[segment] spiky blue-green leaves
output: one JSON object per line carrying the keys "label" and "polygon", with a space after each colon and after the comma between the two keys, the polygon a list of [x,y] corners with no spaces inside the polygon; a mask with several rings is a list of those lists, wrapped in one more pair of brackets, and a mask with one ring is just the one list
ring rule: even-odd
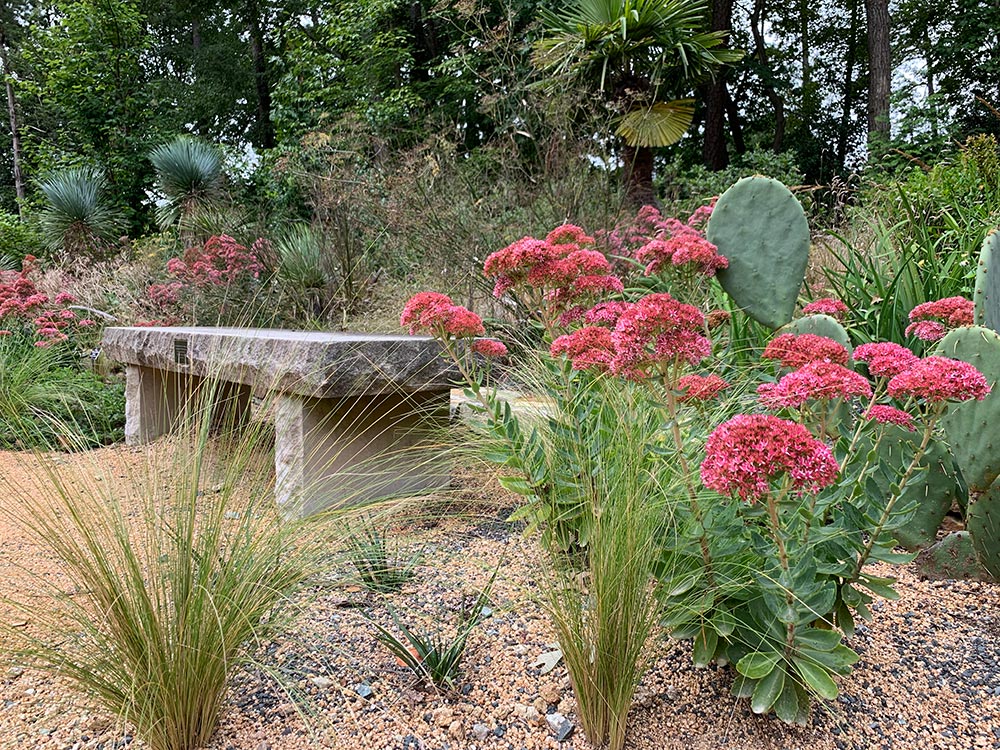
{"label": "spiky blue-green leaves", "polygon": [[779,181],[764,177],[743,178],[721,195],[707,227],[707,237],[729,261],[729,267],[719,272],[718,277],[724,289],[741,309],[763,325],[776,329],[791,321],[805,273],[810,247],[809,227],[802,207],[792,193]]}

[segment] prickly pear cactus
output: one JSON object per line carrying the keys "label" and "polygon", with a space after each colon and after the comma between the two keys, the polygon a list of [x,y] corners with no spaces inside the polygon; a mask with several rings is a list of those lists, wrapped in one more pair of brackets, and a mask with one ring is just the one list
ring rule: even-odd
{"label": "prickly pear cactus", "polygon": [[968,485],[970,498],[989,489],[1000,474],[1000,334],[979,325],[954,329],[942,339],[936,350],[937,354],[965,361],[977,367],[985,376],[993,391],[982,401],[970,401],[950,406],[941,421],[954,457]]}
{"label": "prickly pear cactus", "polygon": [[714,209],[705,235],[729,261],[729,267],[719,272],[718,277],[724,289],[749,316],[774,330],[791,321],[804,277],[809,254],[810,238],[808,225],[803,209],[792,193],[779,181],[764,177],[743,178],[721,195]]}
{"label": "prickly pear cactus", "polygon": [[959,579],[964,580],[989,580],[989,575],[980,564],[973,549],[969,531],[958,531],[949,534],[933,545],[920,552],[916,559],[916,564],[921,576],[931,580]]}
{"label": "prickly pear cactus", "polygon": [[984,493],[972,494],[971,490],[966,518],[966,529],[969,533],[979,563],[996,579],[1000,579],[1000,478]]}
{"label": "prickly pear cactus", "polygon": [[975,306],[975,323],[1000,333],[1000,229],[994,229],[985,237],[978,262],[973,299]]}
{"label": "prickly pear cactus", "polygon": [[895,532],[898,543],[907,550],[914,551],[930,546],[935,542],[938,528],[954,503],[961,488],[954,469],[952,457],[947,447],[936,441],[929,444],[922,463],[928,469],[915,480],[909,483],[903,493],[902,501],[906,503],[915,502],[917,507],[910,521]]}
{"label": "prickly pear cactus", "polygon": [[796,319],[784,327],[783,331],[798,334],[812,334],[827,337],[843,345],[849,353],[853,352],[849,336],[845,328],[833,317],[823,314],[813,314]]}

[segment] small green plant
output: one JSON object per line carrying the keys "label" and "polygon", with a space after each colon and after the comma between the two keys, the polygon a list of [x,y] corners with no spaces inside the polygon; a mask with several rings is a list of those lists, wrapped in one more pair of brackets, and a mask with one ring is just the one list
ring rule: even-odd
{"label": "small green plant", "polygon": [[357,533],[348,530],[347,553],[350,560],[356,569],[363,585],[370,590],[379,593],[391,593],[397,591],[415,575],[414,570],[419,558],[416,554],[405,560],[401,560],[396,549],[391,550],[384,530],[377,529],[369,522]]}
{"label": "small green plant", "polygon": [[377,622],[372,621],[378,639],[397,659],[401,665],[406,667],[425,684],[441,689],[452,689],[460,673],[461,663],[471,632],[487,614],[490,594],[499,566],[485,588],[479,594],[470,606],[463,606],[459,614],[457,627],[453,637],[449,637],[440,632],[417,631],[405,624],[394,609],[389,608],[389,613],[401,637],[397,636]]}

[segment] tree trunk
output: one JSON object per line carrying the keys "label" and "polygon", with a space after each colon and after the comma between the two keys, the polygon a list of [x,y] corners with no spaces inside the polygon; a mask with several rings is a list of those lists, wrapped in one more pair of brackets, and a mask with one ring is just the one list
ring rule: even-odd
{"label": "tree trunk", "polygon": [[725,107],[730,130],[732,136],[734,149],[738,155],[742,155],[747,151],[738,109],[736,102],[727,86],[724,91],[725,97]]}
{"label": "tree trunk", "polygon": [[[724,68],[717,73],[717,77],[706,86],[705,101],[705,118],[703,152],[703,161],[706,167],[714,171],[725,169],[728,165],[729,161],[724,128],[726,113],[725,107],[728,94],[726,87],[726,72]],[[733,6],[733,0],[713,0],[711,12],[711,31],[731,31]],[[723,46],[729,46],[727,41]]]}
{"label": "tree trunk", "polygon": [[888,0],[865,0],[867,25],[867,41],[869,57],[869,85],[867,115],[868,139],[870,155],[880,153],[887,145],[890,133],[890,108],[891,62],[890,53]]}
{"label": "tree trunk", "polygon": [[837,170],[843,170],[846,162],[847,149],[850,126],[850,118],[854,103],[854,70],[857,54],[857,42],[859,15],[858,0],[850,0],[850,26],[848,38],[848,47],[846,55],[842,110],[838,132],[836,156]]}
{"label": "tree trunk", "polygon": [[774,109],[775,124],[772,145],[772,150],[777,153],[783,151],[783,141],[785,126],[784,104],[782,99],[775,89],[770,80],[773,76],[769,63],[766,44],[763,32],[763,22],[765,10],[765,0],[755,0],[753,10],[751,14],[751,28],[755,43],[755,56],[764,71],[762,78],[762,87],[769,101]]}
{"label": "tree trunk", "polygon": [[264,149],[269,149],[275,147],[275,137],[273,125],[271,118],[271,99],[265,51],[265,43],[258,6],[255,0],[250,3],[248,9],[251,47],[254,70],[254,76],[257,98],[257,125],[259,146]]}
{"label": "tree trunk", "polygon": [[10,68],[7,52],[7,41],[4,30],[0,27],[0,70],[4,74],[8,114],[11,132],[13,164],[13,175],[18,206],[19,217],[23,219],[25,190],[21,167],[21,147],[14,90],[11,81],[12,72]]}
{"label": "tree trunk", "polygon": [[622,151],[625,180],[626,197],[630,205],[637,209],[645,205],[659,206],[653,185],[653,149],[648,147],[635,147],[625,144]]}

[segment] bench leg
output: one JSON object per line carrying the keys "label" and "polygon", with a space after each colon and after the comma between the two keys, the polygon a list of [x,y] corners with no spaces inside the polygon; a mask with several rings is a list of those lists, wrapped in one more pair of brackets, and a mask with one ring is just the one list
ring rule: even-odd
{"label": "bench leg", "polygon": [[449,467],[441,457],[440,445],[448,419],[450,391],[441,390],[407,394],[395,394],[336,399],[316,399],[282,394],[277,399],[275,426],[276,493],[278,502],[290,515],[304,515],[324,509],[386,497],[418,494],[446,487],[450,479]]}
{"label": "bench leg", "polygon": [[183,403],[183,376],[177,373],[160,371],[152,368],[129,364],[126,369],[126,414],[125,435],[126,445],[138,445],[150,442],[168,432],[174,427]]}
{"label": "bench leg", "polygon": [[199,377],[128,364],[126,371],[126,415],[125,436],[127,445],[138,445],[150,442],[174,429],[188,407],[200,407],[199,399],[211,388],[212,408],[212,427],[217,430],[226,431],[237,429],[249,418],[253,388],[243,384],[216,382],[211,384]]}

